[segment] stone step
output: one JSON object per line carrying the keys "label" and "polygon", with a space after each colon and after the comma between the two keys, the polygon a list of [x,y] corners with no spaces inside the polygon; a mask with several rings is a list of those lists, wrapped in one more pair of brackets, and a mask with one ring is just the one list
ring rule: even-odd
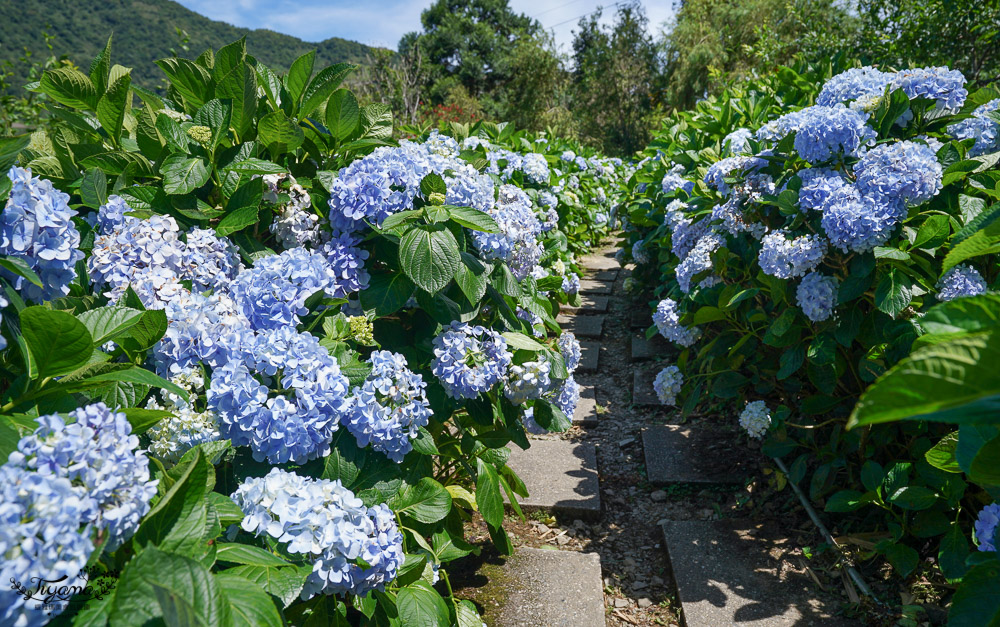
{"label": "stone step", "polygon": [[659,369],[640,369],[638,368],[634,370],[632,400],[633,404],[643,406],[663,406],[656,394],[652,386]]}
{"label": "stone step", "polygon": [[601,346],[600,342],[590,341],[581,341],[581,359],[576,371],[583,373],[592,373],[597,372],[598,368]]}
{"label": "stone step", "polygon": [[560,307],[561,310],[568,313],[579,314],[607,313],[609,304],[609,297],[598,295],[581,295],[581,304],[579,307],[565,306]]}
{"label": "stone step", "polygon": [[835,603],[821,600],[818,588],[806,572],[803,558],[796,542],[788,538],[782,524],[776,521],[768,521],[763,524],[739,520],[708,521],[669,521],[661,524],[686,627],[748,626],[759,627],[849,626],[861,624],[835,615]]}
{"label": "stone step", "polygon": [[653,325],[651,313],[647,310],[643,309],[641,310],[633,310],[630,316],[630,327],[633,329],[645,329]]}
{"label": "stone step", "polygon": [[598,421],[598,417],[595,388],[591,386],[581,386],[580,398],[572,418],[573,423],[586,427],[595,426]]}
{"label": "stone step", "polygon": [[613,283],[618,278],[620,270],[616,268],[614,269],[597,271],[585,277],[596,281]]}
{"label": "stone step", "polygon": [[580,282],[580,294],[605,295],[609,295],[612,293],[613,283],[609,282],[598,281],[591,279],[582,279]]}
{"label": "stone step", "polygon": [[583,316],[561,314],[555,319],[562,329],[572,331],[577,337],[584,338],[600,338],[602,334],[605,315]]}
{"label": "stone step", "polygon": [[488,582],[470,595],[482,607],[485,623],[491,627],[606,627],[601,563],[598,553],[589,553],[520,547],[501,564],[487,563],[480,567],[476,578]]}
{"label": "stone step", "polygon": [[706,426],[658,425],[643,428],[642,437],[648,481],[655,486],[677,483],[716,484],[728,483],[742,484],[752,472],[752,464],[745,448],[739,445],[735,434]]}
{"label": "stone step", "polygon": [[596,452],[594,444],[557,439],[551,440],[533,439],[529,448],[525,450],[510,444],[511,454],[508,464],[518,475],[524,483],[529,494],[527,498],[517,497],[523,511],[546,511],[581,519],[595,519],[600,516],[601,508]]}
{"label": "stone step", "polygon": [[579,265],[586,270],[593,271],[608,270],[621,268],[614,257],[614,250],[610,249],[607,251],[600,251],[593,254],[587,255],[579,259]]}
{"label": "stone step", "polygon": [[655,335],[651,338],[647,339],[644,334],[634,334],[631,339],[631,357],[633,361],[647,361],[655,357],[660,357],[668,350],[669,346],[665,340],[659,335]]}

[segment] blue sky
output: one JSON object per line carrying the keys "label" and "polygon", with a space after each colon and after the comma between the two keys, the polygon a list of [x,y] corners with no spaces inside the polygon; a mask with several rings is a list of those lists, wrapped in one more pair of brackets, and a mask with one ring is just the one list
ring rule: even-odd
{"label": "blue sky", "polygon": [[[420,12],[430,4],[431,0],[412,1],[394,0],[177,0],[184,6],[210,18],[247,28],[266,28],[314,42],[335,36],[394,49],[403,33],[419,29]],[[557,42],[564,51],[569,51],[572,35],[580,16],[590,13],[600,6],[606,6],[605,17],[613,13],[614,0],[509,0],[513,9],[538,19],[546,28],[553,31]],[[673,0],[648,0],[645,4],[651,31],[656,32],[673,14]]]}

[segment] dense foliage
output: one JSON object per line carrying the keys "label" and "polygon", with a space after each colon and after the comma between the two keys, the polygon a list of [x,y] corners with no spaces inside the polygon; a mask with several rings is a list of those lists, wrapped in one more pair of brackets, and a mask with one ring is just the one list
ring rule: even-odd
{"label": "dense foliage", "polygon": [[[989,624],[997,609],[980,601],[985,586],[997,586],[995,500],[1000,494],[994,420],[987,417],[996,378],[986,374],[991,353],[987,329],[995,317],[995,299],[973,300],[997,284],[996,202],[1000,197],[998,92],[990,88],[968,93],[962,72],[940,67],[889,72],[870,67],[849,69],[830,77],[827,69],[789,68],[707,99],[691,111],[668,118],[629,185],[634,195],[626,207],[631,233],[621,255],[637,264],[635,282],[655,293],[652,334],[658,332],[678,346],[678,354],[655,380],[660,399],[690,411],[707,391],[717,398],[747,401],[738,421],[751,438],[762,438],[764,453],[791,460],[789,482],[807,481],[809,496],[832,513],[857,512],[838,521],[843,531],[874,533],[878,539],[868,556],[881,555],[905,578],[916,572],[941,582],[971,579],[953,598],[952,625]],[[962,424],[957,436],[935,421],[887,423],[908,416]],[[866,393],[851,424],[847,415],[864,390],[890,368],[884,380]],[[925,382],[913,378],[917,362],[927,375]],[[969,553],[969,538],[974,538],[982,554]],[[965,347],[965,361],[947,342]]]}
{"label": "dense foliage", "polygon": [[16,62],[27,49],[36,57],[47,53],[45,34],[53,37],[54,54],[82,63],[98,54],[105,39],[113,33],[119,62],[136,70],[136,82],[147,89],[157,88],[161,76],[154,63],[155,59],[170,56],[175,49],[181,52],[177,32],[183,33],[191,49],[196,51],[218,47],[245,35],[255,56],[264,63],[281,71],[287,70],[295,59],[312,49],[316,50],[318,64],[326,66],[337,62],[362,62],[371,49],[363,44],[335,37],[316,43],[305,42],[295,37],[263,29],[249,30],[204,17],[171,0],[144,2],[137,0],[33,0],[29,2],[1,0],[0,12],[5,18],[4,36],[0,40],[0,62],[12,63],[11,90],[18,93],[29,79],[28,65]]}
{"label": "dense foliage", "polygon": [[[190,60],[173,56],[156,62],[170,83],[162,97],[133,84],[130,69],[112,63],[111,41],[84,72],[65,66],[45,71],[36,89],[52,100],[53,124],[33,134],[0,139],[2,329],[0,430],[3,579],[18,589],[3,606],[1,623],[141,624],[162,617],[188,624],[334,624],[481,625],[474,605],[452,596],[447,563],[479,550],[465,541],[463,526],[478,511],[501,554],[513,550],[503,526],[504,500],[526,491],[507,463],[509,444],[528,447],[526,431],[566,430],[580,394],[572,375],[579,360],[579,343],[554,322],[559,305],[579,299],[574,253],[595,245],[610,226],[612,195],[624,173],[622,162],[578,154],[580,147],[495,124],[459,125],[394,142],[392,113],[382,105],[360,107],[353,93],[339,85],[355,67],[345,63],[319,68],[312,52],[301,57],[281,76],[247,53],[243,39]],[[34,590],[39,577],[58,580],[63,589]]]}

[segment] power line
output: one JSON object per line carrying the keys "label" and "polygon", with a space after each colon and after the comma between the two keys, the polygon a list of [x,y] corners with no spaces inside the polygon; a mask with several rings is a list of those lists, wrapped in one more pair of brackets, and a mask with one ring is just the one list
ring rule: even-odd
{"label": "power line", "polygon": [[615,8],[626,3],[627,0],[621,0],[607,7],[599,7],[599,8],[581,15],[558,23],[546,28],[548,29],[553,29],[564,24],[576,21],[580,19],[602,11],[606,8]]}
{"label": "power line", "polygon": [[570,0],[570,1],[552,8],[543,11],[531,17],[532,19],[536,19],[541,16],[556,10],[567,7],[573,4],[580,2],[582,0]]}

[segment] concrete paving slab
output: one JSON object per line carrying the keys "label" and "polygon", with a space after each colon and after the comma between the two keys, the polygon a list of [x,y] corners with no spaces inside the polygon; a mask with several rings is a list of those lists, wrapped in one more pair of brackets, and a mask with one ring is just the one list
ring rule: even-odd
{"label": "concrete paving slab", "polygon": [[472,596],[483,607],[483,619],[488,627],[605,627],[604,597],[600,556],[594,553],[540,549],[521,547],[501,563],[486,563],[476,574],[488,582]]}
{"label": "concrete paving slab", "polygon": [[614,269],[598,271],[587,277],[596,281],[607,282],[614,282],[618,278],[620,270],[616,268]]}
{"label": "concrete paving slab", "polygon": [[524,482],[529,494],[527,498],[517,497],[521,508],[526,511],[542,510],[582,519],[595,519],[600,516],[601,506],[595,445],[584,442],[573,442],[566,440],[546,440],[534,439],[527,451],[510,444],[511,454],[508,464]]}
{"label": "concrete paving slab", "polygon": [[579,259],[580,266],[587,270],[596,271],[603,270],[618,269],[620,266],[614,257],[614,248],[607,251],[600,251],[591,255],[587,255]]}
{"label": "concrete paving slab", "polygon": [[600,338],[602,334],[605,315],[600,315],[586,316],[561,314],[555,319],[562,329],[572,331],[578,338]]}
{"label": "concrete paving slab", "polygon": [[583,373],[592,373],[597,372],[599,363],[599,357],[601,349],[601,342],[591,341],[581,341],[581,360],[576,371]]}
{"label": "concrete paving slab", "polygon": [[597,281],[590,279],[582,279],[580,282],[580,294],[611,295],[613,284],[608,282]]}
{"label": "concrete paving slab", "polygon": [[585,427],[594,426],[598,423],[598,418],[595,388],[591,386],[581,386],[580,397],[572,421],[574,424],[578,424]]}
{"label": "concrete paving slab", "polygon": [[566,312],[578,314],[607,313],[609,304],[609,297],[600,295],[581,295],[580,303],[580,307],[561,306],[561,310]]}
{"label": "concrete paving slab", "polygon": [[779,522],[773,520],[763,524],[747,521],[724,520],[711,522],[695,521],[669,521],[661,525],[680,599],[686,627],[785,627],[826,626],[835,627],[861,625],[855,621],[836,616],[834,603],[822,601],[820,591],[806,573],[799,548],[783,531]]}
{"label": "concrete paving slab", "polygon": [[653,324],[650,311],[644,310],[633,310],[630,316],[630,326],[634,329],[645,329],[649,327]]}
{"label": "concrete paving slab", "polygon": [[633,403],[642,406],[664,406],[659,400],[653,388],[653,383],[659,370],[646,368],[634,370],[633,381]]}
{"label": "concrete paving slab", "polygon": [[662,356],[669,347],[667,342],[658,334],[647,340],[644,334],[634,334],[631,339],[631,357],[634,362],[643,361],[647,361],[655,357]]}
{"label": "concrete paving slab", "polygon": [[648,482],[654,485],[663,485],[677,483],[693,483],[712,484],[725,483],[742,484],[752,473],[752,465],[747,456],[745,448],[739,445],[734,434],[702,425],[693,426],[681,425],[656,425],[642,429],[642,436]]}

